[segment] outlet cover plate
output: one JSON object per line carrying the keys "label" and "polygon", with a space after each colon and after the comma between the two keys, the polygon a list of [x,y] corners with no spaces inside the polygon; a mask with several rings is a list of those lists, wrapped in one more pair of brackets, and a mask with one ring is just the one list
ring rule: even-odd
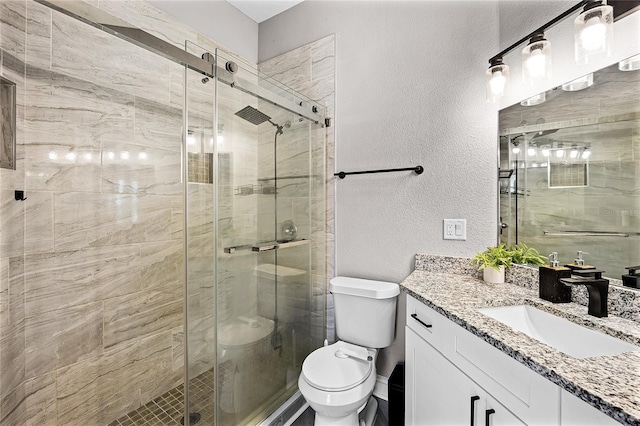
{"label": "outlet cover plate", "polygon": [[466,219],[443,219],[443,239],[448,240],[466,240]]}

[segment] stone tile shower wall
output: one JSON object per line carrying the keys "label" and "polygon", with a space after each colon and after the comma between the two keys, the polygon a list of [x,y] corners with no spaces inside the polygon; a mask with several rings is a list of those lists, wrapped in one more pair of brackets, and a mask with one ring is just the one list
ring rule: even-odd
{"label": "stone tile shower wall", "polygon": [[[30,0],[0,1],[1,75],[17,84],[17,170],[0,169],[0,425],[104,425],[181,383],[183,375],[183,187],[180,174],[184,70],[180,66]],[[99,7],[183,48],[185,39],[198,40],[214,51],[217,45],[142,2],[102,1]],[[189,279],[211,289],[212,283],[201,279],[204,273],[211,277],[212,241],[201,234],[213,232],[213,191],[211,185],[190,186],[191,198],[200,212],[193,222],[199,233],[190,247],[202,262]],[[213,359],[212,330],[207,327],[195,341],[210,351],[201,357]],[[26,201],[14,201],[14,190],[25,190]]]}
{"label": "stone tile shower wall", "polygon": [[[313,344],[321,343],[326,327],[327,337],[331,342],[334,338],[333,305],[331,297],[327,297],[325,312],[324,299],[328,292],[328,281],[334,274],[334,188],[333,181],[335,136],[333,124],[326,130],[326,140],[312,140],[310,147],[312,151],[312,165],[304,165],[314,177],[309,186],[311,200],[308,206],[301,204],[300,189],[307,183],[294,181],[289,187],[283,188],[291,204],[279,202],[279,209],[284,210],[278,215],[284,219],[287,214],[292,214],[295,222],[297,213],[301,216],[307,214],[307,209],[311,208],[311,227],[308,231],[312,241],[310,266],[312,286],[311,324],[313,328],[311,333]],[[260,71],[323,105],[326,110],[326,117],[335,118],[335,36],[331,35],[258,64]],[[278,259],[293,265],[300,260],[288,259],[284,250]],[[297,143],[294,137],[289,143]],[[286,158],[286,152],[282,155]]]}

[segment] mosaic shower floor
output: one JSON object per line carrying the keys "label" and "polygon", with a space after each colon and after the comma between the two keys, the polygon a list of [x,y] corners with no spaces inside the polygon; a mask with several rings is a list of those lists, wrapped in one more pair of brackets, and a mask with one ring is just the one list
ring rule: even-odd
{"label": "mosaic shower floor", "polygon": [[[107,426],[180,426],[183,415],[184,397],[184,386],[181,384],[143,406],[127,414],[112,422]],[[215,414],[214,374],[212,369],[202,374],[190,380],[190,398],[193,409],[201,415],[198,426],[214,426]]]}

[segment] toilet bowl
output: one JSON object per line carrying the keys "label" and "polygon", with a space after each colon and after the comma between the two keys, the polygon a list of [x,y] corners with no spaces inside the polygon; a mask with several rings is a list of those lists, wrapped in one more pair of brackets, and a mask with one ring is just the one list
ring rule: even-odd
{"label": "toilet bowl", "polygon": [[310,354],[305,361],[298,382],[299,389],[311,407],[316,412],[315,425],[322,426],[332,425],[351,426],[359,426],[358,410],[364,406],[372,394],[376,381],[375,362],[377,351],[373,349],[368,349],[345,342],[340,341],[333,344],[319,349]]}
{"label": "toilet bowl", "polygon": [[[396,306],[396,300],[399,293],[399,286],[395,283],[376,281],[345,277],[336,277],[331,280],[329,288],[334,298],[336,333],[340,341],[315,350],[304,360],[298,384],[301,393],[315,412],[315,426],[371,426],[375,419],[375,402],[368,404],[376,382],[376,372],[375,363],[378,349],[390,345],[394,337]],[[359,420],[358,413],[366,407],[364,420]]]}

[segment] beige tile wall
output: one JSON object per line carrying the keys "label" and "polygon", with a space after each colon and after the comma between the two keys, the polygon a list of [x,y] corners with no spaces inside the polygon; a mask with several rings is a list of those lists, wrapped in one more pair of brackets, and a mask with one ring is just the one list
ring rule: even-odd
{"label": "beige tile wall", "polygon": [[[104,425],[180,383],[183,376],[183,200],[180,168],[184,71],[182,67],[29,0],[0,1],[0,23],[1,75],[18,85],[18,169],[0,171],[0,423],[15,425]],[[113,14],[143,27],[183,48],[185,39],[198,40],[198,34],[141,1],[94,3]],[[191,249],[212,264],[213,192],[209,184],[208,191],[197,187],[192,195],[202,213],[193,217],[197,230]],[[210,267],[194,268],[193,281],[212,272]],[[13,191],[25,190],[27,201],[15,201]],[[206,340],[201,347],[210,347],[208,358],[216,347]],[[201,244],[207,233],[209,244]]]}
{"label": "beige tile wall", "polygon": [[[284,188],[283,198],[279,196],[279,216],[284,218],[290,210],[295,222],[299,224],[298,217],[303,218],[311,208],[310,230],[303,227],[298,230],[303,233],[307,232],[312,240],[311,255],[311,272],[313,303],[311,310],[313,331],[312,336],[312,346],[322,341],[326,326],[328,339],[333,340],[334,336],[333,315],[333,305],[331,297],[327,297],[326,312],[324,298],[328,291],[328,280],[334,276],[334,165],[335,127],[331,126],[321,131],[312,131],[310,147],[312,151],[311,173],[314,177],[307,188],[305,181],[292,181],[291,186]],[[335,111],[335,35],[330,35],[319,40],[278,56],[259,64],[260,71],[324,106],[326,117],[334,119]],[[295,146],[301,142],[302,136],[285,139],[293,147],[289,149],[284,148],[279,156],[285,160],[299,151]],[[284,266],[295,266],[300,260],[293,258],[288,260],[286,256],[282,259]],[[300,164],[298,168],[306,174],[309,169],[309,164]],[[305,198],[305,191],[310,191],[311,200],[309,204]],[[295,161],[287,161],[295,171]]]}

